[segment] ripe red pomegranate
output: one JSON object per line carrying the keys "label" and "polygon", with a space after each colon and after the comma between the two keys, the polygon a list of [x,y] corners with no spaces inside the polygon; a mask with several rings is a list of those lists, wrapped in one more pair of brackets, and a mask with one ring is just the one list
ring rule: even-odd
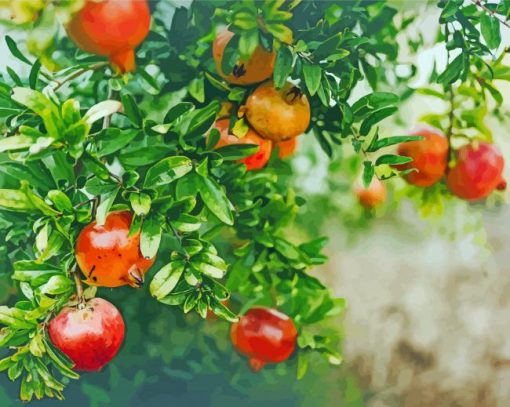
{"label": "ripe red pomegranate", "polygon": [[254,144],[259,146],[258,151],[251,155],[241,160],[246,166],[248,170],[260,169],[264,167],[270,159],[272,148],[272,143],[270,140],[266,140],[260,137],[254,130],[250,128],[245,136],[241,138],[229,133],[229,119],[220,119],[215,122],[214,126],[220,133],[220,139],[214,148],[218,148],[234,144]]}
{"label": "ripe red pomegranate", "polygon": [[85,303],[83,308],[79,307],[64,307],[57,316],[51,320],[48,326],[48,332],[52,343],[75,363],[74,369],[82,371],[98,371],[114,358],[121,347],[125,332],[125,325],[121,314],[113,304],[101,298],[95,298]]}
{"label": "ripe red pomegranate", "polygon": [[151,17],[147,0],[104,0],[100,1],[86,0],[84,7],[72,18],[66,28],[70,37],[79,47],[88,52],[109,57],[110,62],[123,73],[133,71],[135,67],[135,49],[145,38],[149,32]]}
{"label": "ripe red pomegranate", "polygon": [[444,175],[447,167],[448,157],[448,142],[445,136],[436,130],[428,129],[424,129],[413,134],[423,136],[424,140],[406,142],[399,145],[398,150],[398,154],[404,156],[410,157],[414,160],[410,163],[394,166],[400,170],[404,170],[414,168],[418,170],[405,175],[405,179],[410,183],[420,187],[427,187],[432,185],[439,181]]}
{"label": "ripe red pomegranate", "polygon": [[498,148],[492,144],[481,142],[480,143],[467,145],[458,150],[457,155],[457,161],[454,167],[449,170],[447,177],[447,186],[452,193],[462,199],[470,201],[478,200],[487,197],[496,189],[505,189],[506,183],[502,177],[504,165],[504,159]]}
{"label": "ripe red pomegranate", "polygon": [[254,307],[241,317],[239,321],[232,325],[231,332],[231,339],[235,348],[241,353],[245,355],[249,358],[249,363],[254,371],[258,371],[263,368],[266,363],[279,363],[288,359],[295,349],[297,334],[297,330],[292,320],[286,315],[274,309],[259,307]]}
{"label": "ripe red pomegranate", "polygon": [[80,232],[76,244],[76,256],[77,262],[86,279],[86,284],[91,285],[109,287],[117,287],[127,285],[137,288],[143,284],[144,275],[154,262],[154,258],[150,259],[144,258],[140,251],[140,232],[129,237],[129,232],[132,220],[132,214],[127,211],[119,211],[109,213],[103,226],[99,226],[93,221]]}
{"label": "ripe red pomegranate", "polygon": [[385,184],[378,179],[379,178],[374,177],[371,182],[367,189],[360,182],[356,184],[355,191],[358,200],[363,207],[370,209],[374,208],[385,201],[387,193]]}

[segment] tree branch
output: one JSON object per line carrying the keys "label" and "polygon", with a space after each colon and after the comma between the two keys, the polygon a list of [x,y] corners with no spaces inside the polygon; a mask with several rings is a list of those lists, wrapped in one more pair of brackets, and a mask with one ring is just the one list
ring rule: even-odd
{"label": "tree branch", "polygon": [[510,24],[508,20],[505,19],[499,14],[495,11],[488,8],[484,3],[483,5],[481,0],[471,0],[471,2],[489,14],[493,17],[497,19],[500,23],[504,25],[508,28],[510,28]]}

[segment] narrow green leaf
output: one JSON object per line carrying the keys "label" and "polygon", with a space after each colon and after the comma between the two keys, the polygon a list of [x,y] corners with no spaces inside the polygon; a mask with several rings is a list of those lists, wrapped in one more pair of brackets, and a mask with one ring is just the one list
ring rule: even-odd
{"label": "narrow green leaf", "polygon": [[307,63],[303,63],[303,73],[306,85],[311,96],[315,95],[320,86],[321,82],[322,74],[322,68],[318,65],[314,65]]}
{"label": "narrow green leaf", "polygon": [[23,54],[19,49],[15,41],[8,35],[5,35],[5,40],[9,49],[13,56],[14,56],[21,61],[29,65],[33,65],[32,64]]}
{"label": "narrow green leaf", "polygon": [[142,128],[143,124],[143,117],[137,103],[132,95],[128,94],[125,94],[121,96],[122,105],[124,109],[124,112],[131,122],[137,127]]}
{"label": "narrow green leaf", "polygon": [[151,295],[158,299],[165,297],[171,293],[179,281],[184,271],[185,267],[183,261],[173,261],[165,266],[156,273],[153,278],[150,284],[150,291]]}
{"label": "narrow green leaf", "polygon": [[150,259],[154,257],[157,253],[161,241],[162,233],[162,226],[161,222],[157,218],[149,217],[144,220],[140,237],[140,249],[142,254],[146,259]]}
{"label": "narrow green leaf", "polygon": [[275,87],[278,89],[283,87],[290,75],[292,70],[293,60],[293,55],[288,46],[282,45],[279,50],[276,58],[273,76]]}
{"label": "narrow green leaf", "polygon": [[147,172],[144,183],[144,188],[151,188],[171,183],[175,180],[182,177],[191,171],[193,167],[190,159],[184,156],[174,156],[172,157],[168,157],[160,161],[150,168]]}
{"label": "narrow green leaf", "polygon": [[383,108],[374,112],[367,117],[362,123],[360,127],[360,134],[364,136],[368,135],[373,126],[388,117],[394,114],[398,109],[397,107],[392,106]]}
{"label": "narrow green leaf", "polygon": [[231,204],[224,192],[218,184],[210,178],[198,176],[197,179],[200,183],[199,190],[200,195],[204,203],[211,212],[215,216],[224,223],[228,225],[233,225],[234,221],[233,215],[230,209]]}
{"label": "narrow green leaf", "polygon": [[413,161],[413,159],[409,157],[390,154],[386,154],[388,155],[383,155],[377,158],[375,165],[377,166],[382,164],[395,165],[405,164]]}

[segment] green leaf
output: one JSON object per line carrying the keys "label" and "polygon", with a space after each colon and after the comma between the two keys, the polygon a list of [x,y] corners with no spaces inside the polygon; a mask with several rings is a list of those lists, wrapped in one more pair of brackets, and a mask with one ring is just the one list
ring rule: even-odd
{"label": "green leaf", "polygon": [[[106,100],[98,103],[90,108],[86,113],[83,118],[84,121],[90,125],[97,121],[113,114],[121,111],[123,106],[119,101],[113,100]],[[124,96],[129,96],[128,94]],[[125,104],[124,107],[126,109]]]}
{"label": "green leaf", "polygon": [[363,180],[363,184],[365,188],[368,188],[372,180],[375,173],[375,169],[371,161],[364,161],[363,164],[364,165],[362,178]]}
{"label": "green leaf", "polygon": [[72,292],[74,285],[73,281],[65,276],[61,275],[55,275],[51,276],[47,282],[39,287],[40,293],[47,295],[59,295],[68,292]]}
{"label": "green leaf", "polygon": [[145,216],[149,213],[151,206],[151,199],[149,195],[144,193],[131,193],[129,197],[131,205],[135,214],[139,216]]}
{"label": "green leaf", "polygon": [[156,145],[152,145],[149,147],[138,147],[131,149],[122,151],[119,157],[120,162],[125,166],[132,167],[138,167],[147,165],[152,164],[162,159],[169,154],[173,149],[167,145],[161,144]]}
{"label": "green leaf", "polygon": [[242,61],[248,61],[252,56],[255,50],[259,44],[259,29],[254,29],[249,31],[244,31],[240,34],[239,43],[239,47],[240,57]]}
{"label": "green leaf", "polygon": [[210,303],[210,307],[213,313],[218,316],[230,322],[237,322],[239,319],[238,315],[237,315],[231,311],[224,305],[219,301],[214,298],[212,298]]}
{"label": "green leaf", "polygon": [[290,49],[286,46],[282,45],[279,50],[276,58],[273,76],[275,87],[278,89],[283,87],[291,73],[292,69],[293,59],[293,55]]}
{"label": "green leaf", "polygon": [[34,138],[24,135],[16,135],[7,137],[0,139],[0,153],[8,151],[12,151],[23,150],[27,149],[32,146],[34,142]]}
{"label": "green leaf", "polygon": [[77,379],[81,376],[71,369],[75,364],[65,355],[58,350],[54,348],[46,334],[43,340],[46,347],[46,352],[60,372],[66,376],[73,379]]}
{"label": "green leaf", "polygon": [[100,199],[100,203],[97,208],[96,217],[96,221],[99,226],[104,225],[107,216],[111,208],[120,189],[120,187],[116,187],[116,188],[110,191],[101,194]]}
{"label": "green leaf", "polygon": [[239,52],[239,44],[240,36],[235,34],[227,44],[224,50],[223,55],[221,62],[221,71],[226,75],[231,74],[240,57]]}
{"label": "green leaf", "polygon": [[392,106],[383,108],[374,112],[367,117],[362,123],[360,127],[360,134],[364,136],[368,135],[373,126],[388,117],[394,114],[398,109],[397,107]]}
{"label": "green leaf", "polygon": [[150,259],[156,256],[161,241],[162,233],[162,227],[161,223],[157,218],[149,217],[144,220],[140,237],[140,249],[142,254],[146,259]]}
{"label": "green leaf", "polygon": [[158,299],[165,297],[171,293],[179,281],[184,271],[185,267],[183,261],[173,261],[165,266],[156,273],[152,280],[150,284],[150,291],[151,295]]}
{"label": "green leaf", "polygon": [[21,61],[29,65],[33,65],[32,64],[22,53],[17,46],[15,41],[9,36],[5,34],[5,40],[9,49],[13,56],[14,56]]}
{"label": "green leaf", "polygon": [[32,67],[30,71],[29,78],[29,84],[32,89],[36,89],[39,75],[41,67],[41,64],[39,60],[36,60]]}
{"label": "green leaf", "polygon": [[306,352],[300,352],[298,356],[298,363],[297,372],[296,376],[297,380],[301,380],[305,375],[308,369],[309,363],[309,359]]}
{"label": "green leaf", "polygon": [[139,108],[137,103],[132,95],[128,94],[121,95],[122,104],[124,108],[124,113],[135,126],[142,128],[143,124],[143,116]]}
{"label": "green leaf", "polygon": [[201,228],[202,222],[194,216],[187,214],[183,213],[175,220],[171,221],[172,226],[179,231],[185,233],[191,233]]}
{"label": "green leaf", "polygon": [[216,119],[216,116],[220,109],[220,105],[218,101],[213,101],[207,106],[192,113],[192,117],[187,128],[185,131],[187,137],[191,137],[205,134],[211,127]]}
{"label": "green leaf", "polygon": [[377,110],[384,107],[398,103],[399,99],[398,95],[392,93],[384,92],[375,92],[368,95],[362,97],[352,105],[352,112],[357,113],[362,107],[367,107],[371,110]]}
{"label": "green leaf", "polygon": [[171,108],[166,114],[163,122],[166,123],[172,123],[178,119],[182,117],[187,113],[194,109],[194,105],[192,103],[188,102],[181,102]]}
{"label": "green leaf", "polygon": [[231,145],[228,145],[215,150],[216,153],[221,154],[225,161],[233,161],[242,159],[252,155],[256,153],[259,149],[259,145],[247,144],[235,144]]}
{"label": "green leaf", "polygon": [[282,42],[286,44],[292,44],[293,36],[292,30],[286,26],[282,24],[269,23],[271,24],[266,24],[266,27],[269,32],[276,38]]}
{"label": "green leaf", "polygon": [[321,82],[322,74],[322,68],[318,65],[314,65],[307,63],[303,63],[303,73],[306,85],[311,96],[315,95],[320,86]]}
{"label": "green leaf", "polygon": [[65,128],[56,105],[41,93],[32,89],[20,87],[13,88],[11,97],[14,101],[27,107],[39,115],[40,115],[43,120],[49,136],[55,139],[61,138],[64,133]]}
{"label": "green leaf", "polygon": [[413,159],[409,157],[390,154],[386,154],[388,155],[383,155],[377,158],[375,165],[377,166],[382,164],[395,165],[405,164],[413,161]]}
{"label": "green leaf", "polygon": [[383,139],[379,139],[375,137],[374,138],[369,146],[366,151],[369,152],[373,152],[377,151],[382,148],[402,143],[412,141],[416,141],[423,140],[424,136],[410,135],[408,136],[396,136],[388,137]]}
{"label": "green leaf", "polygon": [[134,129],[130,129],[108,128],[101,131],[101,132],[94,136],[94,141],[97,146],[97,153],[98,157],[103,157],[114,153],[128,145],[141,131]]}
{"label": "green leaf", "polygon": [[437,78],[437,82],[442,84],[447,85],[451,84],[455,82],[462,76],[465,71],[465,69],[469,67],[469,62],[466,62],[466,57],[464,53],[460,53],[451,63],[450,62],[444,72]]}
{"label": "green leaf", "polygon": [[144,188],[151,188],[168,184],[177,179],[182,177],[191,171],[193,167],[192,162],[190,159],[184,156],[175,156],[171,157],[168,157],[160,161],[149,169],[147,172],[144,183]]}
{"label": "green leaf", "polygon": [[31,321],[26,319],[26,312],[22,310],[15,308],[10,308],[6,306],[0,306],[0,324],[11,327],[15,329],[31,329],[35,327],[38,321]]}
{"label": "green leaf", "polygon": [[201,103],[204,103],[205,99],[205,80],[204,76],[199,76],[191,81],[188,87],[188,90],[191,96],[196,100]]}
{"label": "green leaf", "polygon": [[219,220],[228,225],[233,225],[234,221],[233,215],[230,209],[232,205],[229,201],[221,187],[214,181],[211,178],[198,176],[197,179],[199,182],[199,192],[202,199],[207,207]]}
{"label": "green leaf", "polygon": [[32,202],[25,193],[19,190],[5,189],[0,189],[0,208],[15,211],[30,211],[36,208],[35,207]]}
{"label": "green leaf", "polygon": [[487,45],[490,49],[494,49],[498,48],[501,42],[501,32],[500,23],[496,17],[488,14],[489,13],[483,13],[480,17],[480,29],[483,36],[485,40]]}
{"label": "green leaf", "polygon": [[46,282],[53,275],[61,274],[63,271],[59,268],[47,263],[31,261],[19,261],[14,264],[14,272],[12,276],[13,279],[24,282],[29,282],[31,286],[36,287]]}

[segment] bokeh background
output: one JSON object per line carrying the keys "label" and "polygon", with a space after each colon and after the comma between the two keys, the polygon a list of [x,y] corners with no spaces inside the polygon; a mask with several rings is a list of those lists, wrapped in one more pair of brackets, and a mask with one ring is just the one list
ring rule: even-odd
{"label": "bokeh background", "polygon": [[[65,402],[45,401],[35,405],[150,406],[170,405],[247,406],[438,406],[510,406],[510,288],[510,207],[499,199],[483,205],[470,205],[454,200],[426,207],[419,199],[399,199],[408,188],[399,180],[390,181],[390,202],[375,213],[368,213],[357,204],[352,193],[353,181],[359,163],[347,146],[332,162],[322,153],[312,137],[303,136],[299,151],[291,164],[295,170],[294,185],[308,201],[290,233],[296,237],[324,235],[331,237],[326,249],[331,261],[314,272],[329,284],[334,293],[347,299],[348,309],[342,318],[331,323],[331,329],[342,330],[344,363],[338,368],[328,367],[318,358],[303,380],[295,381],[296,361],[266,369],[259,375],[251,373],[244,360],[231,350],[227,323],[220,321],[202,321],[191,315],[186,317],[153,301],[146,288],[136,291],[129,289],[103,290],[101,294],[111,299],[122,311],[128,324],[127,339],[118,357],[100,374],[83,374],[83,380],[68,385]],[[441,71],[446,62],[446,50],[433,44],[437,33],[438,12],[424,2],[395,2],[399,7],[419,12],[419,17],[405,35],[423,38],[424,44],[418,55],[412,55],[406,47],[408,37],[399,38],[402,48],[396,75],[406,76],[410,61],[419,67],[407,85],[418,88],[426,84],[434,65]],[[445,107],[435,99],[417,93],[404,102],[397,117],[384,123],[383,134],[402,134],[416,127],[424,114],[444,111]],[[507,115],[489,120],[489,126],[506,157],[510,157]],[[17,406],[17,388],[3,374],[0,378],[0,406]],[[13,291],[8,275],[0,273],[0,304],[11,303]],[[7,65],[23,70],[10,56],[5,43],[0,41],[0,72],[4,72]],[[507,100],[502,112],[510,109],[510,89],[505,82],[498,87]],[[510,32],[505,27],[502,47],[510,46]],[[359,86],[353,100],[369,91]],[[0,37],[6,33],[0,26]],[[509,179],[510,167],[505,170]]]}

